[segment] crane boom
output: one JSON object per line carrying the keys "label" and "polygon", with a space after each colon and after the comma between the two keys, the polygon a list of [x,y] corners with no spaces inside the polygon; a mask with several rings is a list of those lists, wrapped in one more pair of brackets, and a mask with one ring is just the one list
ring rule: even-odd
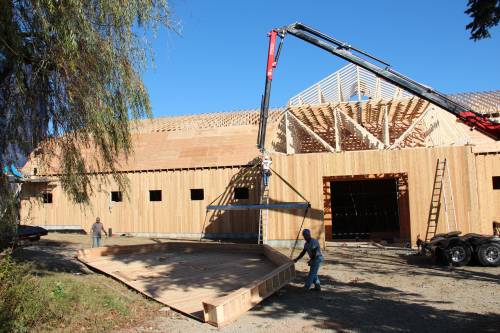
{"label": "crane boom", "polygon": [[[276,67],[283,40],[287,33],[292,35],[369,71],[375,75],[386,80],[394,85],[411,93],[453,114],[467,125],[491,137],[496,140],[500,140],[500,125],[489,120],[486,116],[455,102],[446,96],[431,88],[415,81],[391,69],[389,64],[361,50],[318,31],[301,23],[295,23],[281,28],[271,30],[266,74],[266,84],[261,106],[257,147],[263,151],[265,143],[265,133],[267,125],[267,118],[269,107],[271,84],[273,71]],[[277,36],[281,38],[276,57],[274,53]],[[376,62],[384,66],[382,67],[372,62]],[[369,58],[371,62],[361,57]],[[357,56],[354,52],[362,56]]]}

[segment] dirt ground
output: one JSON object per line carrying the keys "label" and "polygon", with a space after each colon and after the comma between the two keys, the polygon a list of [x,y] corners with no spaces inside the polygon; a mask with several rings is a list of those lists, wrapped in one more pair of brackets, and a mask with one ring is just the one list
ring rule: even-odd
{"label": "dirt ground", "polygon": [[[128,328],[119,332],[205,332],[209,331],[232,332],[316,332],[327,331],[350,332],[444,332],[448,331],[463,332],[498,332],[500,328],[500,268],[472,266],[452,269],[435,265],[429,258],[416,256],[411,250],[396,249],[386,250],[373,247],[361,248],[354,246],[345,247],[338,243],[331,243],[324,252],[325,261],[320,270],[323,292],[304,292],[301,287],[308,270],[305,258],[296,265],[297,280],[262,302],[231,325],[220,329],[163,309],[139,326]],[[51,233],[41,241],[20,249],[16,256],[32,261],[37,268],[79,274],[85,273],[94,274],[74,259],[75,250],[90,246],[90,237],[82,235]],[[159,242],[163,240],[138,238],[112,238],[105,241],[105,245],[120,245]],[[291,250],[281,250],[289,256]],[[110,278],[110,283],[118,283]]]}

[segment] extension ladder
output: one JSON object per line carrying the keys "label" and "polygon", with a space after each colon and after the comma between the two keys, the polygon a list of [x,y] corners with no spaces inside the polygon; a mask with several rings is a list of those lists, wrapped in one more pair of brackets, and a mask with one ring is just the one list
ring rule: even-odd
{"label": "extension ladder", "polygon": [[[265,244],[267,241],[267,233],[269,209],[259,209],[259,220],[258,237],[258,241],[257,239],[258,244]],[[265,186],[263,180],[261,182],[261,193],[260,204],[269,205],[269,190],[268,186]]]}
{"label": "extension ladder", "polygon": [[438,159],[437,161],[433,189],[429,211],[425,241],[429,242],[431,238],[435,236],[438,224],[441,206],[441,201],[443,201],[445,210],[445,216],[448,233],[450,230],[450,217],[453,217],[454,226],[456,231],[457,226],[455,208],[451,183],[450,172],[446,172],[447,166],[447,161],[446,158],[442,160]]}

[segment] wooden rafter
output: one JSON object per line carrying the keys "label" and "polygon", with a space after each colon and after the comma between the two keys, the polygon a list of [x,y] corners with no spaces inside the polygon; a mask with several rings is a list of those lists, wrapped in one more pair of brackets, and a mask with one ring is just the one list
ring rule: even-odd
{"label": "wooden rafter", "polygon": [[312,137],[315,139],[329,151],[331,152],[335,152],[335,149],[328,143],[317,134],[300,120],[292,113],[290,111],[289,115],[289,119],[293,120],[303,129]]}
{"label": "wooden rafter", "polygon": [[422,120],[429,111],[429,110],[433,109],[433,106],[430,106],[423,112],[422,113],[403,133],[390,147],[389,145],[389,149],[392,149],[396,148],[410,135],[417,125],[419,125]]}
{"label": "wooden rafter", "polygon": [[[138,133],[170,132],[174,131],[195,130],[210,128],[214,128],[229,127],[243,125],[258,125],[260,112],[257,110],[243,110],[245,111],[224,112],[201,114],[184,116],[164,117],[134,121],[132,125],[133,132]],[[272,109],[269,113],[268,123],[276,123],[282,114],[283,109]]]}
{"label": "wooden rafter", "polygon": [[384,106],[383,109],[383,133],[382,138],[383,136],[383,142],[386,147],[388,147],[390,143],[389,128],[388,114],[387,110],[387,106]]}
{"label": "wooden rafter", "polygon": [[291,131],[289,117],[289,113],[288,108],[285,112],[285,128],[286,154],[294,154],[295,152],[294,146],[293,143],[293,137]]}
{"label": "wooden rafter", "polygon": [[[383,143],[384,148],[387,148],[405,132],[412,123],[416,119],[425,111],[429,103],[417,97],[412,97],[396,100],[382,99],[359,102],[329,103],[314,105],[291,106],[287,109],[304,124],[313,131],[337,151],[347,151],[369,149],[380,147],[379,141]],[[295,148],[297,153],[324,151],[322,144],[320,144],[294,122],[292,124],[303,133],[305,140],[313,140],[314,143],[297,138]],[[425,133],[419,125],[418,131],[414,129],[412,133],[405,141],[411,140],[413,146],[425,146]],[[335,124],[335,112],[332,111],[338,108],[363,129],[358,132],[352,129],[353,125],[340,119]],[[376,140],[364,139],[360,140],[366,132],[371,134]],[[360,112],[363,116],[363,123],[357,121]]]}
{"label": "wooden rafter", "polygon": [[335,145],[335,150],[338,152],[340,152],[342,148],[341,147],[341,132],[340,123],[336,110],[333,110],[334,125]]}
{"label": "wooden rafter", "polygon": [[[279,127],[280,127],[280,123],[284,122],[285,124],[284,125],[286,126],[286,115],[287,111],[286,110],[282,112],[281,113],[275,122],[270,123],[268,129],[268,134],[270,130],[271,132],[271,140],[268,142],[276,142],[280,134]],[[287,143],[287,138],[285,134],[285,146]],[[285,126],[285,130],[286,132],[286,128]]]}
{"label": "wooden rafter", "polygon": [[338,113],[338,119],[342,121],[346,129],[348,129],[358,139],[366,144],[371,148],[380,149],[384,149],[384,144],[377,138],[371,133],[364,128],[358,123],[343,111],[339,107],[333,111]]}

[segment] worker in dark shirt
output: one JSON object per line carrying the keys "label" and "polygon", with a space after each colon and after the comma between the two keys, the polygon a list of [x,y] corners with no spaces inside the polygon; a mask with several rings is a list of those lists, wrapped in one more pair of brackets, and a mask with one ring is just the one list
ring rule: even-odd
{"label": "worker in dark shirt", "polygon": [[304,286],[307,291],[308,291],[313,283],[315,286],[314,290],[321,291],[320,281],[318,277],[318,271],[322,262],[324,260],[318,240],[311,237],[311,233],[309,229],[304,229],[302,233],[305,240],[304,248],[297,258],[293,260],[296,262],[299,260],[307,253],[310,259],[307,263],[310,267],[309,273]]}
{"label": "worker in dark shirt", "polygon": [[104,233],[107,237],[107,234],[104,228],[104,226],[101,222],[99,217],[96,217],[96,222],[92,225],[91,229],[92,237],[92,247],[100,247],[101,245],[101,233]]}

